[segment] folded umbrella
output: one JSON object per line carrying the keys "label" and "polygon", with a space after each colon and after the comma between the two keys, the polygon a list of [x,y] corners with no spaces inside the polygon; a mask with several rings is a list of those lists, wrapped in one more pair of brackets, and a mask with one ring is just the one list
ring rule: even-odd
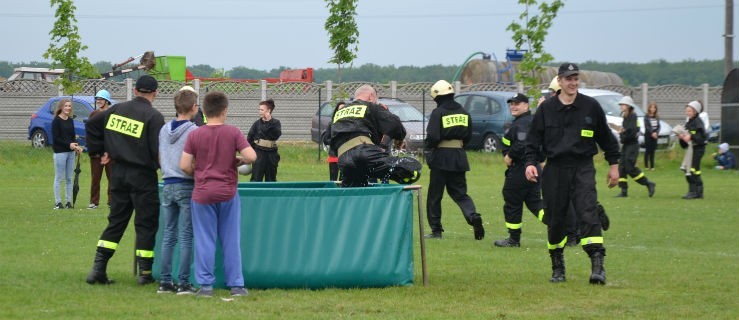
{"label": "folded umbrella", "polygon": [[75,173],[73,185],[73,205],[76,204],[76,201],[79,190],[79,176],[81,172],[80,165],[80,160],[81,154],[77,154],[76,159],[76,167],[74,170]]}

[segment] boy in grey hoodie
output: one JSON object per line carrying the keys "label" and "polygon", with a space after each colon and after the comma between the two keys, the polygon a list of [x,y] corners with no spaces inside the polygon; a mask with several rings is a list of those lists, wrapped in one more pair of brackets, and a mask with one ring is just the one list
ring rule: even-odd
{"label": "boy in grey hoodie", "polygon": [[[190,121],[197,111],[197,105],[198,95],[192,87],[186,85],[175,94],[174,101],[177,117],[162,127],[159,136],[159,147],[160,163],[164,184],[161,196],[161,213],[164,219],[164,224],[161,254],[161,267],[160,284],[157,293],[175,293],[179,295],[193,294],[195,291],[190,282],[193,241],[192,221],[190,205],[194,183],[193,177],[185,173],[180,169],[179,164],[186,140],[190,132],[194,131],[198,127]],[[178,241],[180,245],[179,256],[179,284],[175,285],[172,275],[172,264],[174,249]]]}

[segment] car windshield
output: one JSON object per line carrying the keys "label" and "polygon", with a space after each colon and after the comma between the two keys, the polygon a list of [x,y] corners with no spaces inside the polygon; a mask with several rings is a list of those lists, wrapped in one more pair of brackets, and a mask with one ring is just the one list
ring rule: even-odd
{"label": "car windshield", "polygon": [[[612,116],[621,116],[621,111],[620,107],[618,103],[623,97],[622,95],[599,95],[594,97],[600,104],[606,114]],[[641,108],[637,106],[634,110],[637,116],[641,117],[645,115]]]}
{"label": "car windshield", "polygon": [[414,107],[410,105],[406,104],[400,104],[396,105],[389,105],[388,110],[392,113],[398,116],[402,122],[419,122],[423,121],[423,114]]}

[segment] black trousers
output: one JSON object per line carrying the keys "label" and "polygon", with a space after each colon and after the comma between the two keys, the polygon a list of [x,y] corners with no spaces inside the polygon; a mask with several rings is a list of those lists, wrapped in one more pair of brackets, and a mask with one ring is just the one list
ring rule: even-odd
{"label": "black trousers", "polygon": [[135,210],[134,224],[136,233],[136,244],[137,256],[142,251],[141,256],[153,255],[155,243],[155,237],[158,227],[159,220],[160,200],[158,190],[157,171],[149,168],[136,167],[117,161],[112,170],[110,185],[111,198],[110,203],[110,212],[108,218],[109,223],[99,239],[108,243],[99,243],[99,246],[115,250],[115,247],[110,247],[110,243],[118,245]]}
{"label": "black trousers", "polygon": [[432,232],[439,233],[444,231],[441,222],[441,214],[442,216],[441,203],[445,187],[451,197],[460,208],[464,216],[467,223],[471,225],[472,217],[477,215],[475,205],[472,199],[467,195],[466,171],[457,172],[431,168],[430,173],[430,178],[427,199],[427,218]]}
{"label": "black trousers", "polygon": [[641,181],[644,177],[642,171],[636,167],[636,162],[638,157],[639,151],[638,143],[634,143],[632,144],[623,144],[622,149],[621,158],[619,162],[619,186],[623,189],[627,189],[628,187],[626,176],[630,176],[635,182],[642,184]]}
{"label": "black trousers", "polygon": [[257,157],[256,161],[252,164],[252,172],[250,181],[257,182],[265,181],[270,182],[276,182],[277,169],[280,158],[277,149],[269,150],[264,150],[254,147]]}
{"label": "black trousers", "polygon": [[644,161],[644,165],[645,169],[650,168],[654,168],[655,153],[657,146],[657,139],[653,139],[650,135],[645,135],[645,146]]}
{"label": "black trousers", "polygon": [[541,176],[542,188],[545,210],[545,217],[548,221],[548,246],[550,250],[562,248],[566,245],[567,226],[567,212],[571,202],[574,209],[583,247],[588,254],[598,251],[605,253],[603,245],[602,228],[596,211],[597,197],[595,182],[595,170],[592,159],[578,161],[548,161]]}
{"label": "black trousers", "polygon": [[386,180],[393,162],[396,158],[392,157],[378,146],[370,144],[362,144],[347,151],[339,157],[338,164],[342,181],[342,187],[361,187],[368,186],[369,181]]}
{"label": "black trousers", "polygon": [[506,170],[504,183],[502,191],[503,197],[505,202],[503,208],[505,217],[506,227],[513,233],[516,229],[520,234],[522,219],[523,204],[525,203],[527,207],[537,219],[540,219],[539,215],[543,207],[543,202],[541,198],[541,185],[538,181],[534,183],[529,181],[525,177],[525,166],[521,165],[514,165]]}

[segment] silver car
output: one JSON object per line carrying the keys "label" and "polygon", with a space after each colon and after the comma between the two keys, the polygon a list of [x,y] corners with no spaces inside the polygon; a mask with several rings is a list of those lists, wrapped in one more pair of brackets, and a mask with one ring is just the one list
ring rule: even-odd
{"label": "silver car", "polygon": [[[607,90],[595,89],[578,89],[578,92],[595,98],[600,104],[606,114],[607,123],[620,127],[623,121],[620,107],[618,103],[624,96],[617,92]],[[657,149],[668,149],[673,147],[677,139],[672,130],[672,126],[664,121],[660,120],[660,131],[658,135],[657,145]],[[644,120],[645,112],[638,106],[634,110],[637,116],[637,120],[640,126],[640,133],[638,138],[640,146],[644,148]],[[618,140],[618,133],[612,127],[612,131]]]}
{"label": "silver car", "polygon": [[[389,111],[399,117],[405,129],[407,134],[404,140],[405,144],[405,149],[396,151],[411,153],[416,153],[423,148],[423,142],[425,138],[425,127],[428,121],[417,108],[410,104],[399,99],[389,98],[379,98],[379,103],[387,106]],[[324,102],[321,106],[319,111],[312,117],[311,124],[311,140],[318,143],[321,135],[326,129],[330,122],[336,102]],[[320,123],[319,120],[319,113],[320,115]]]}

